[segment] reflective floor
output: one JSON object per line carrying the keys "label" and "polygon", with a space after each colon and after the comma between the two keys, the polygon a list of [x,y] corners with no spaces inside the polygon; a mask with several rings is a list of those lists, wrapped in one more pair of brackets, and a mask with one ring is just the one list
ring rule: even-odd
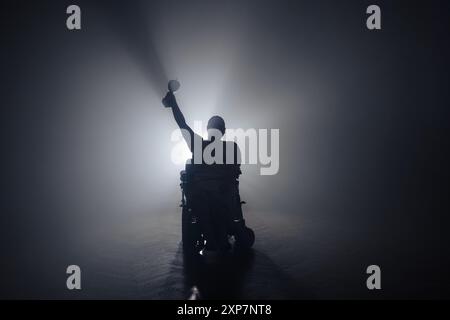
{"label": "reflective floor", "polygon": [[[255,230],[256,240],[253,250],[243,254],[230,254],[217,259],[205,257],[190,259],[184,258],[180,245],[181,218],[179,208],[175,206],[163,214],[150,214],[123,219],[114,223],[104,223],[80,236],[74,237],[72,243],[49,242],[42,251],[28,250],[25,263],[4,272],[2,295],[15,298],[112,299],[187,299],[191,298],[212,299],[271,299],[428,298],[446,296],[449,290],[445,285],[448,264],[445,259],[436,260],[443,250],[429,250],[432,239],[422,245],[412,244],[411,233],[400,225],[380,225],[368,220],[366,225],[363,220],[336,220],[303,215],[295,219],[293,214],[246,211],[247,224]],[[366,267],[372,264],[379,264],[382,272],[382,290],[375,292],[366,288]],[[82,291],[69,291],[65,286],[67,277],[65,270],[69,264],[77,264],[81,267]],[[395,228],[398,232],[386,232]]]}

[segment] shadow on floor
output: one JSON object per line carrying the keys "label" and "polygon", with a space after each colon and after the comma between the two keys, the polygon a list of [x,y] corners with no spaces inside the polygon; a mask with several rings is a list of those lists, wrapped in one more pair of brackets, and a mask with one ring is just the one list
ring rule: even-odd
{"label": "shadow on floor", "polygon": [[236,252],[214,259],[207,259],[201,256],[194,257],[184,254],[180,245],[177,252],[167,279],[165,287],[159,296],[164,299],[187,299],[194,296],[201,299],[311,299],[315,297],[313,293],[284,272],[265,254],[257,250],[251,250],[244,252]]}

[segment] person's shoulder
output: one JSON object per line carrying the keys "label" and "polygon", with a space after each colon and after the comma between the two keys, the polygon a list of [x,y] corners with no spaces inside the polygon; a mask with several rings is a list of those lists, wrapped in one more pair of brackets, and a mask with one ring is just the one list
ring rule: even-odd
{"label": "person's shoulder", "polygon": [[238,150],[239,149],[238,144],[234,141],[224,141],[227,148],[232,148],[236,150]]}
{"label": "person's shoulder", "polygon": [[234,163],[237,164],[241,164],[241,152],[238,145],[235,141],[225,141],[226,147],[226,151],[224,151],[228,154],[229,153],[233,155],[234,155]]}

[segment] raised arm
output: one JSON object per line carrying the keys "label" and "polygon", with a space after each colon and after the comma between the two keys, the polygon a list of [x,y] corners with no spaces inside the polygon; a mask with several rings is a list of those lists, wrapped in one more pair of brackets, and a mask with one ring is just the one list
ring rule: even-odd
{"label": "raised arm", "polygon": [[168,92],[166,96],[163,98],[162,102],[165,107],[171,107],[173,115],[176,122],[182,132],[183,136],[187,143],[192,153],[193,151],[193,142],[201,138],[199,135],[195,134],[193,130],[187,125],[185,118],[178,105],[175,97],[172,92]]}

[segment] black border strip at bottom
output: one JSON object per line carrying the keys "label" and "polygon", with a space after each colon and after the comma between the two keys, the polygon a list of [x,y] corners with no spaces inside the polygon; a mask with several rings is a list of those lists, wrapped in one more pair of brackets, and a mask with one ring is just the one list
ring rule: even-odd
{"label": "black border strip at bottom", "polygon": [[356,300],[350,301],[266,301],[161,301],[156,300],[150,301],[87,300],[67,301],[33,300],[35,301],[4,301],[0,303],[3,313],[12,312],[15,316],[24,313],[35,316],[41,312],[46,315],[55,315],[59,318],[69,316],[85,317],[90,316],[104,316],[108,314],[127,319],[143,318],[148,319],[302,319],[312,319],[322,315],[335,317],[340,315],[347,316],[354,316],[359,319],[372,318],[383,318],[395,311],[403,316],[425,312],[430,316],[430,312],[444,312],[448,307],[447,301],[360,301]]}

